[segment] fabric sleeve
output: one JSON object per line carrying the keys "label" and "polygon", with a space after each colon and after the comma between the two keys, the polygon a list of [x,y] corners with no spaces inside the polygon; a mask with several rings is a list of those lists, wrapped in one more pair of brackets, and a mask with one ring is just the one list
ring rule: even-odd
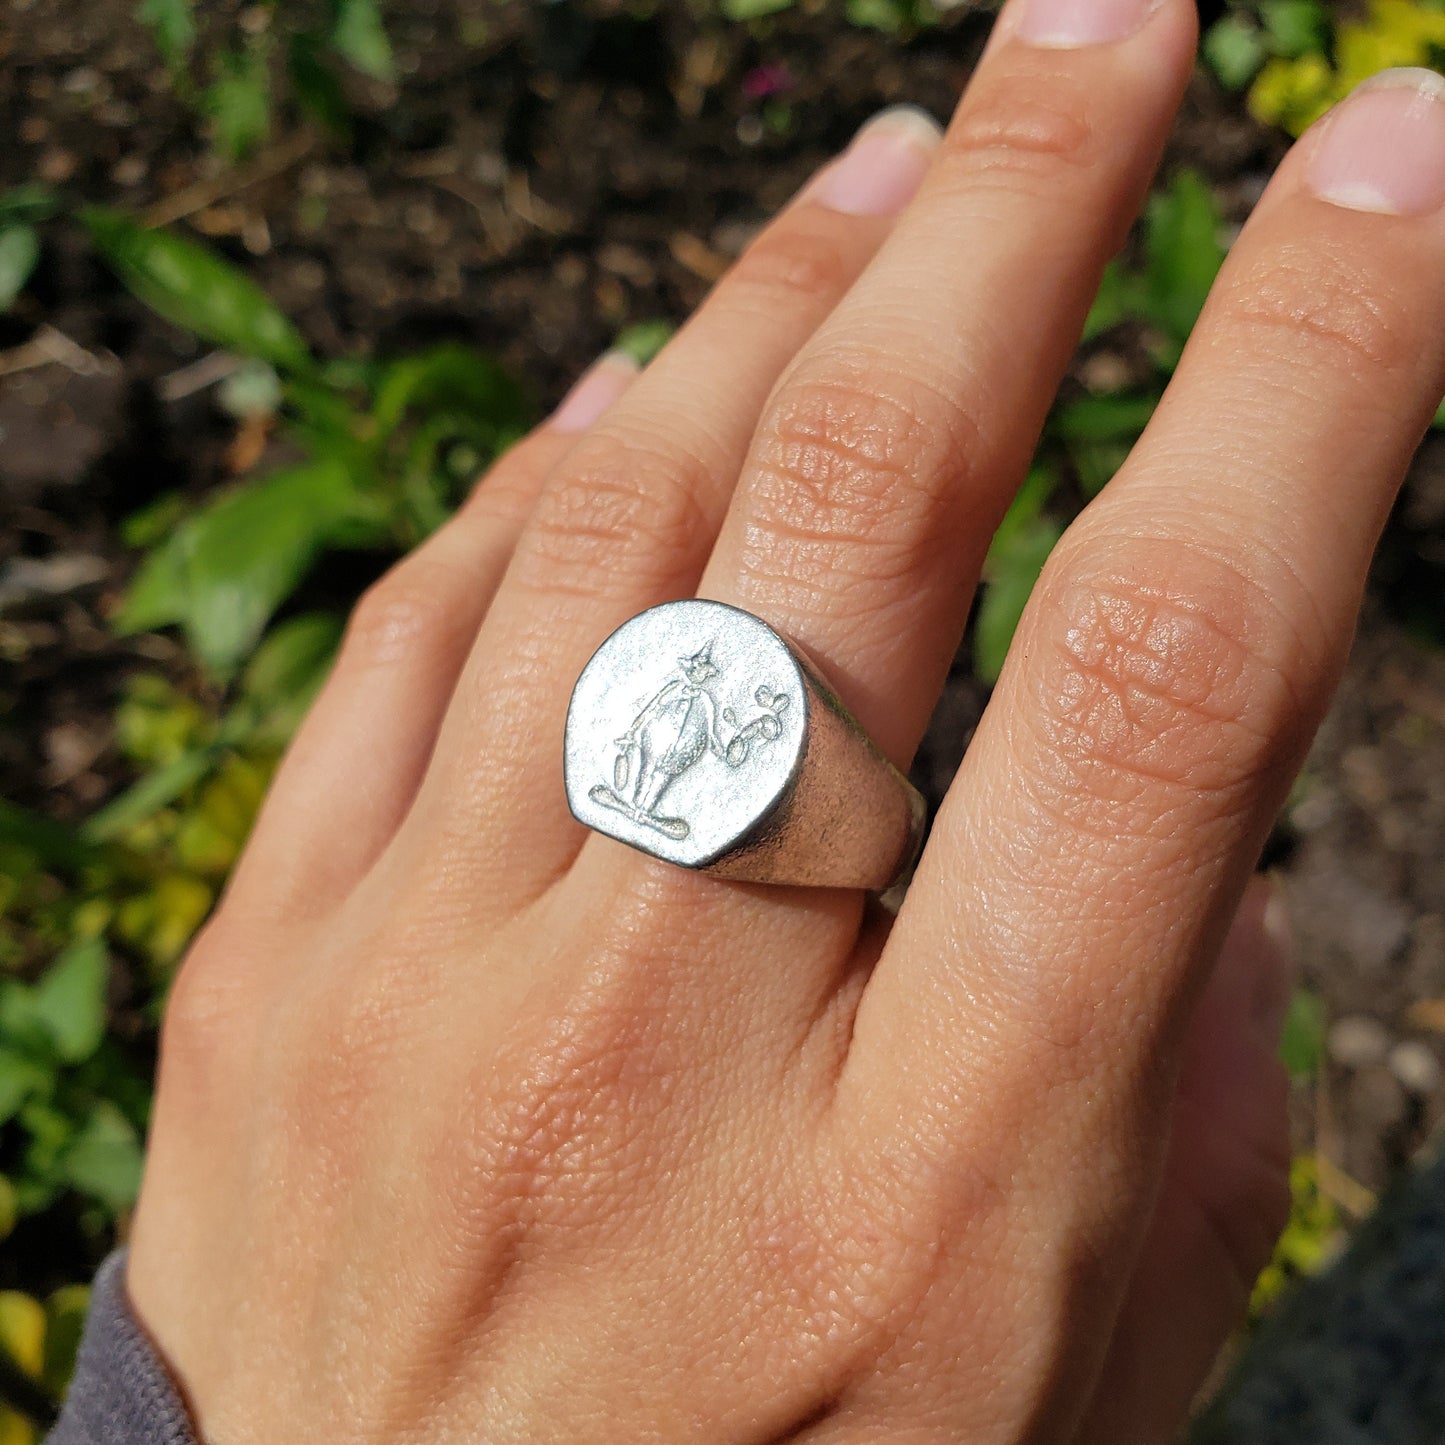
{"label": "fabric sleeve", "polygon": [[107,1257],[96,1276],[72,1382],[59,1420],[44,1445],[199,1445],[178,1389],[131,1308],[125,1285],[126,1252],[122,1247]]}

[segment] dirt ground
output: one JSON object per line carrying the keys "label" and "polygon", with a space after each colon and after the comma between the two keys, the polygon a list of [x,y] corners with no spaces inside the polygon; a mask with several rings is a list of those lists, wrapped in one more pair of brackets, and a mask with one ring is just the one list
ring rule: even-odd
{"label": "dirt ground", "polygon": [[[400,86],[355,82],[356,136],[350,152],[285,117],[262,155],[237,171],[214,161],[172,91],[128,0],[11,0],[0,27],[0,189],[40,177],[74,198],[125,206],[187,226],[245,264],[325,356],[396,352],[447,337],[487,346],[530,384],[540,412],[626,324],[687,315],[765,217],[878,106],[906,99],[946,116],[982,45],[988,19],[965,6],[907,44],[844,26],[833,10],[795,10],[755,33],[666,4],[646,19],[616,9],[417,0],[395,9]],[[1324,1081],[1297,1100],[1300,1145],[1317,1144],[1340,1173],[1340,1198],[1357,1207],[1420,1150],[1445,1115],[1445,1021],[1445,915],[1445,440],[1424,448],[1386,538],[1342,692],[1266,855],[1289,882],[1306,981],[1325,998],[1332,1022]],[[51,225],[40,272],[0,332],[0,795],[70,820],[86,815],[121,782],[107,724],[122,678],[138,664],[181,667],[171,641],[111,638],[103,620],[133,564],[116,539],[117,522],[156,494],[179,487],[198,494],[226,479],[232,425],[195,380],[206,351],[134,303],[86,252],[74,228]],[[1195,84],[1165,165],[1191,164],[1214,180],[1233,219],[1243,219],[1283,146],[1202,77]],[[946,784],[985,698],[961,661],[917,770],[935,799]],[[313,587],[348,596],[377,566],[365,556],[335,560]]]}

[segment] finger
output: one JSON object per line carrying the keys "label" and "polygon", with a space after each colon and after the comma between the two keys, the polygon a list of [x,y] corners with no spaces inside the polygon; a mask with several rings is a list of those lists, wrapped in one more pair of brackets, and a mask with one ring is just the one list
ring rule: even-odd
{"label": "finger", "polygon": [[1445,385],[1445,81],[1376,87],[1354,97],[1298,147],[1235,248],[1161,409],[1127,466],[1056,549],[1024,618],[1005,675],[948,798],[908,902],[861,1005],[840,1098],[882,1136],[890,1119],[914,1120],[909,1150],[929,1178],[986,1148],[1026,1204],[1011,1227],[1044,1232],[1104,1260],[1123,1250],[1159,1163],[1158,1125],[1188,1004],[1322,713],[1347,650],[1371,552],[1404,470]]}
{"label": "finger", "polygon": [[762,615],[814,654],[865,727],[896,762],[905,765],[921,735],[962,633],[986,545],[1024,470],[1108,258],[1137,212],[1189,74],[1195,33],[1194,6],[1183,0],[1074,6],[1066,25],[1016,4],[1001,22],[1008,38],[995,45],[968,88],[924,188],[875,262],[801,354],[766,411],[701,591]]}
{"label": "finger", "polygon": [[1121,1441],[1173,1441],[1222,1346],[1242,1320],[1255,1282],[1287,1217],[1289,1205],[1288,1081],[1277,1047],[1294,974],[1283,895],[1258,878],[1247,892],[1186,1036],[1163,1182],[1088,1415],[1074,1445],[1115,1445]]}
{"label": "finger", "polygon": [[[549,479],[469,662],[417,809],[416,837],[428,856],[440,846],[457,877],[487,877],[489,899],[534,891],[558,875],[580,847],[581,831],[567,812],[558,766],[568,692],[589,655],[616,626],[643,607],[692,592],[763,402],[780,372],[861,271],[929,163],[937,129],[914,110],[888,111],[864,129],[850,151],[763,232],[626,397]],[[478,816],[504,818],[506,828],[476,830]]]}
{"label": "finger", "polygon": [[607,353],[586,373],[547,421],[497,462],[452,519],[372,587],[356,607],[334,669],[283,762],[232,888],[279,911],[322,908],[350,889],[385,845],[413,798],[455,681],[547,473],[574,448],[578,439],[630,386],[638,368],[622,353]]}

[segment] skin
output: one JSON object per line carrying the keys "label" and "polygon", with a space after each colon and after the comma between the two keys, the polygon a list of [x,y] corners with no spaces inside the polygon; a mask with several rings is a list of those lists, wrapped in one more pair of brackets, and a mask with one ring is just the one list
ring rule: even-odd
{"label": "skin", "polygon": [[906,209],[845,215],[820,178],[768,228],[669,347],[587,430],[549,423],[500,462],[461,513],[363,599],[330,682],[288,756],[230,892],[179,974],[166,1017],[153,1139],[128,1262],[129,1291],[209,1441],[651,1441],[1146,1442],[1170,1439],[1265,1259],[1285,1204],[1284,1081],[1272,1053],[1288,968],[1251,869],[1342,667],[1376,534],[1445,380],[1445,218],[1373,214],[1324,201],[1307,184],[1317,131],[1288,160],[1235,248],[1168,397],[1134,456],[1054,553],[896,923],[856,894],[737,886],[670,868],[580,829],[566,811],[558,762],[568,689],[598,641],[642,607],[696,592],[747,607],[799,640],[894,761],[907,766],[961,634],[989,535],[1018,483],[1100,274],[1143,198],[1194,54],[1193,5],[1167,0],[1127,39],[1075,48],[1029,44],[1012,9]]}

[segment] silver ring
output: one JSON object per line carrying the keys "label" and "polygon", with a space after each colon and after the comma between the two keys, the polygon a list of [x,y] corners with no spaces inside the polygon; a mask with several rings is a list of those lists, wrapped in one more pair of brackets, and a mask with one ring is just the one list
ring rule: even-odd
{"label": "silver ring", "polygon": [[672,864],[737,880],[886,891],[907,879],[921,848],[926,812],[923,799],[861,729],[800,650],[756,616],[714,601],[687,600],[663,604],[631,618],[604,642],[584,668],[572,693],[565,730],[564,767],[568,802],[574,816],[589,828]]}

